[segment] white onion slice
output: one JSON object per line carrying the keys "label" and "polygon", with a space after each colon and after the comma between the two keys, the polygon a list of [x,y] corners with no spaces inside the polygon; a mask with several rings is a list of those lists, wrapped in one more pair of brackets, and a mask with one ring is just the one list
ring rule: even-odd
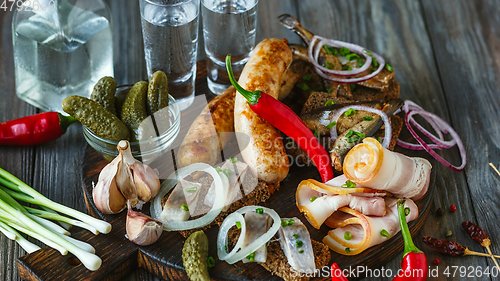
{"label": "white onion slice", "polygon": [[229,184],[227,177],[222,173],[218,173],[212,166],[204,163],[195,163],[180,169],[168,176],[168,178],[161,184],[161,188],[158,194],[151,203],[150,211],[153,218],[162,222],[164,231],[176,231],[193,229],[202,227],[207,225],[214,221],[221,211],[224,206],[225,200],[215,200],[215,201],[210,211],[205,215],[194,220],[182,221],[168,221],[161,220],[162,207],[161,202],[165,195],[178,183],[178,179],[185,177],[196,171],[201,171],[209,173],[212,177],[214,181],[216,198],[224,198],[227,193],[227,191]]}
{"label": "white onion slice", "polygon": [[[384,139],[381,145],[388,150],[391,141],[392,135],[392,127],[390,123],[389,117],[387,115],[384,111],[367,106],[359,105],[350,105],[352,106],[347,106],[340,109],[336,111],[332,117],[331,122],[337,122],[341,115],[348,111],[351,107],[354,110],[359,111],[357,110],[365,111],[377,114],[381,117],[383,121],[385,126]],[[337,138],[337,129],[335,125],[330,129],[330,133],[332,141],[335,142]]]}
{"label": "white onion slice", "polygon": [[[365,48],[358,45],[336,40],[328,39],[315,35],[310,41],[308,49],[308,55],[310,60],[315,67],[315,71],[324,78],[339,83],[356,83],[368,80],[380,73],[385,65],[385,59],[376,53],[371,52],[372,56],[367,55],[363,50],[367,50]],[[365,57],[365,62],[361,68],[347,71],[341,71],[329,69],[322,66],[318,63],[318,56],[323,45],[325,45],[337,48],[342,47],[348,48],[352,52]],[[372,63],[372,57],[375,57],[379,65],[379,67],[372,73],[365,76],[354,78],[345,79],[336,77],[331,75],[352,77],[366,71]],[[316,41],[320,41],[317,44]]]}
{"label": "white onion slice", "polygon": [[[228,264],[233,264],[241,260],[267,243],[278,231],[281,225],[281,220],[278,214],[272,209],[260,206],[245,206],[231,214],[225,219],[220,227],[217,239],[217,244],[218,256],[220,260],[225,260]],[[265,213],[271,216],[273,220],[273,224],[267,232],[244,248],[241,248],[246,232],[246,226],[243,215],[248,211],[254,211],[259,208],[262,208]],[[226,248],[228,245],[228,230],[235,225],[238,220],[241,224],[241,232],[238,240],[235,246],[231,252],[227,254]]]}

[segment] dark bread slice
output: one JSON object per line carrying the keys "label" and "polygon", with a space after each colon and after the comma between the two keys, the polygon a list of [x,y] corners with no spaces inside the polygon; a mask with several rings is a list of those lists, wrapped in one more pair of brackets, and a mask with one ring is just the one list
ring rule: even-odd
{"label": "dark bread slice", "polygon": [[[287,281],[306,281],[310,279],[311,274],[305,275],[293,270],[288,262],[286,257],[278,241],[273,241],[275,242],[271,242],[267,248],[267,259],[265,263],[258,263],[261,265],[273,275],[277,275]],[[329,248],[324,244],[311,239],[315,260],[316,269],[320,271],[324,266],[328,266],[328,264],[331,258],[331,254]]]}
{"label": "dark bread slice", "polygon": [[[397,140],[401,132],[403,125],[403,119],[397,115],[396,115],[389,116],[392,130],[391,144],[390,142],[389,149],[391,151],[393,151],[396,145]],[[374,135],[373,137],[376,138],[381,138],[385,135],[385,130],[383,126],[382,128],[377,131]]]}
{"label": "dark bread slice", "polygon": [[353,93],[353,101],[342,97],[336,97],[334,93],[319,92],[315,92],[310,95],[303,107],[301,113],[302,114],[306,113],[319,108],[324,107],[327,101],[332,101],[336,104],[345,104],[362,103],[371,102],[386,101],[395,99],[399,98],[400,87],[398,82],[393,79],[390,83],[389,88],[387,92],[382,92],[378,90],[365,87],[357,85]]}

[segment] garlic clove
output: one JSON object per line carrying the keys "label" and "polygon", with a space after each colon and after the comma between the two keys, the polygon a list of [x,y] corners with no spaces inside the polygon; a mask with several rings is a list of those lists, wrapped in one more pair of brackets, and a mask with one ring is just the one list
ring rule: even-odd
{"label": "garlic clove", "polygon": [[163,231],[162,223],[146,215],[139,212],[133,211],[129,202],[126,223],[126,229],[127,235],[129,240],[141,246],[146,246],[151,244],[157,241],[161,235]]}
{"label": "garlic clove", "polygon": [[118,163],[121,160],[116,158],[110,163],[104,167],[99,176],[98,182],[93,191],[93,199],[96,206],[100,211],[106,214],[113,214],[118,213],[124,209],[126,204],[126,200],[118,189],[116,184],[115,177],[117,173]]}
{"label": "garlic clove", "polygon": [[146,202],[157,195],[159,191],[160,187],[160,182],[157,174],[148,165],[138,162],[137,162],[132,165],[133,178],[139,199]]}
{"label": "garlic clove", "polygon": [[118,164],[118,170],[116,178],[116,183],[121,193],[125,199],[129,200],[131,205],[134,206],[138,203],[137,191],[134,183],[132,171],[130,167],[136,161],[133,157],[131,153],[129,142],[123,140],[118,143],[117,147],[119,152],[117,158],[121,158]]}

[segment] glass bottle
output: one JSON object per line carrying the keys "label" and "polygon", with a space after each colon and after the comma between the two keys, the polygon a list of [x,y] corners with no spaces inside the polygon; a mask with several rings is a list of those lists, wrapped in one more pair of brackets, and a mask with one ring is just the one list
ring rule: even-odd
{"label": "glass bottle", "polygon": [[65,97],[72,95],[77,95],[89,97],[96,82],[103,76],[113,76],[113,54],[111,16],[108,6],[101,0],[26,0],[21,2],[14,13],[12,26],[16,87],[16,94],[23,100],[45,111],[57,111],[62,112],[62,102]]}

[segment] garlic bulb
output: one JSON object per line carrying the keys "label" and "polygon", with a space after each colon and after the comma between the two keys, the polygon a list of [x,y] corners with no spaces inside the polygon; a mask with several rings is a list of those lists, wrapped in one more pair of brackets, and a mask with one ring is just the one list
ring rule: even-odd
{"label": "garlic bulb", "polygon": [[157,241],[161,235],[163,230],[162,223],[146,215],[139,212],[133,211],[128,203],[128,209],[126,223],[126,232],[129,240],[139,245],[144,246],[149,245]]}
{"label": "garlic bulb", "polygon": [[120,154],[101,171],[98,182],[93,191],[93,198],[96,205],[99,210],[107,214],[113,214],[122,211],[125,207],[128,200],[132,206],[136,206],[140,200],[147,202],[158,194],[160,187],[160,182],[156,173],[147,165],[135,159],[132,155],[128,141],[120,141],[117,147]]}

